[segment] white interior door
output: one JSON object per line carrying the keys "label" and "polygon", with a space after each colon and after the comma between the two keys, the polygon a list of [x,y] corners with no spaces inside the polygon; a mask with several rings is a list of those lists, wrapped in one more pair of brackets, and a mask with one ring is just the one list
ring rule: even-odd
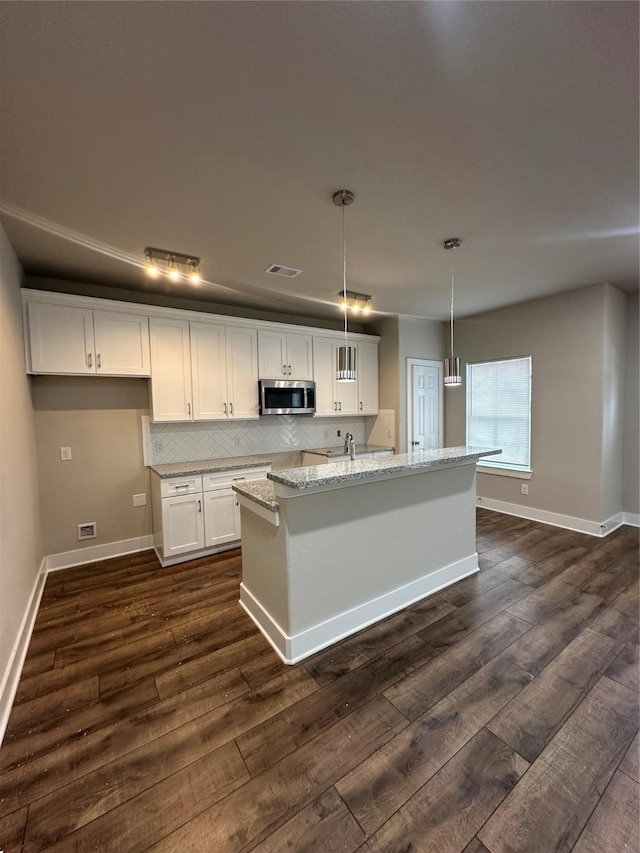
{"label": "white interior door", "polygon": [[412,451],[436,449],[442,446],[442,363],[416,359],[409,359],[407,380],[408,400],[407,424],[408,428],[408,450]]}

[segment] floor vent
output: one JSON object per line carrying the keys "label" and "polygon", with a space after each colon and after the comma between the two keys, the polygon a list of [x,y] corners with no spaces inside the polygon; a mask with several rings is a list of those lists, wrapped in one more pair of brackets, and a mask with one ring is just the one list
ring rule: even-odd
{"label": "floor vent", "polygon": [[296,277],[302,273],[302,270],[288,267],[276,264],[273,264],[266,268],[265,272],[272,274],[290,278]]}
{"label": "floor vent", "polygon": [[78,534],[78,541],[97,537],[97,522],[89,522],[91,523],[77,524]]}

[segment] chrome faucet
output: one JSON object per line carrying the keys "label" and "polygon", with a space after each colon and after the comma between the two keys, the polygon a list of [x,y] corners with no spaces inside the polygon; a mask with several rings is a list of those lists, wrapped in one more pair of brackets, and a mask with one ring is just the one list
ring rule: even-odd
{"label": "chrome faucet", "polygon": [[345,435],[344,448],[344,452],[349,454],[351,460],[354,460],[356,455],[355,443],[354,438],[352,433],[348,432]]}

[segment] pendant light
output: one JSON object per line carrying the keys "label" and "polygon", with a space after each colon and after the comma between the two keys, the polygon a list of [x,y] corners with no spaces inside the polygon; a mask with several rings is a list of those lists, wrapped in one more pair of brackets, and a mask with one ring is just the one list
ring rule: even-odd
{"label": "pendant light", "polygon": [[453,387],[460,386],[462,383],[460,368],[460,358],[454,356],[454,273],[453,250],[460,247],[462,241],[458,238],[451,238],[444,241],[444,248],[451,251],[451,295],[450,318],[450,356],[444,359],[444,383],[445,387]]}
{"label": "pendant light", "polygon": [[348,345],[347,330],[347,318],[346,255],[345,218],[345,207],[353,203],[355,196],[350,190],[342,189],[334,193],[332,197],[335,205],[342,207],[343,266],[343,287],[344,319],[344,345],[339,346],[336,351],[336,382],[354,382],[356,378],[356,348]]}

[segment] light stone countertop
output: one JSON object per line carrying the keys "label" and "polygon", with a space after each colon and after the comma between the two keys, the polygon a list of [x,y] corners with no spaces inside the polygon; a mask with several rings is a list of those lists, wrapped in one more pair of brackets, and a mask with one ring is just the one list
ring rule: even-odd
{"label": "light stone countertop", "polygon": [[[305,452],[313,453],[331,458],[332,457],[349,455],[349,452],[344,450],[344,444],[339,446],[316,449],[305,449]],[[360,444],[356,443],[356,460],[359,453],[379,453],[391,451],[393,452],[395,448],[391,446],[383,446],[368,444]]]}
{"label": "light stone countertop", "polygon": [[240,484],[234,484],[233,489],[239,494],[269,510],[277,512],[279,508],[278,500],[275,495],[274,484],[268,480],[262,479]]}
{"label": "light stone countertop", "polygon": [[229,458],[197,461],[151,465],[150,468],[162,478],[220,472],[268,465],[272,462],[267,456],[242,456]]}
{"label": "light stone countertop", "polygon": [[459,446],[370,459],[350,460],[300,468],[285,469],[267,474],[268,479],[274,482],[296,490],[312,489],[317,487],[370,479],[386,475],[432,468],[441,468],[451,464],[475,461],[484,456],[499,454],[500,449]]}

